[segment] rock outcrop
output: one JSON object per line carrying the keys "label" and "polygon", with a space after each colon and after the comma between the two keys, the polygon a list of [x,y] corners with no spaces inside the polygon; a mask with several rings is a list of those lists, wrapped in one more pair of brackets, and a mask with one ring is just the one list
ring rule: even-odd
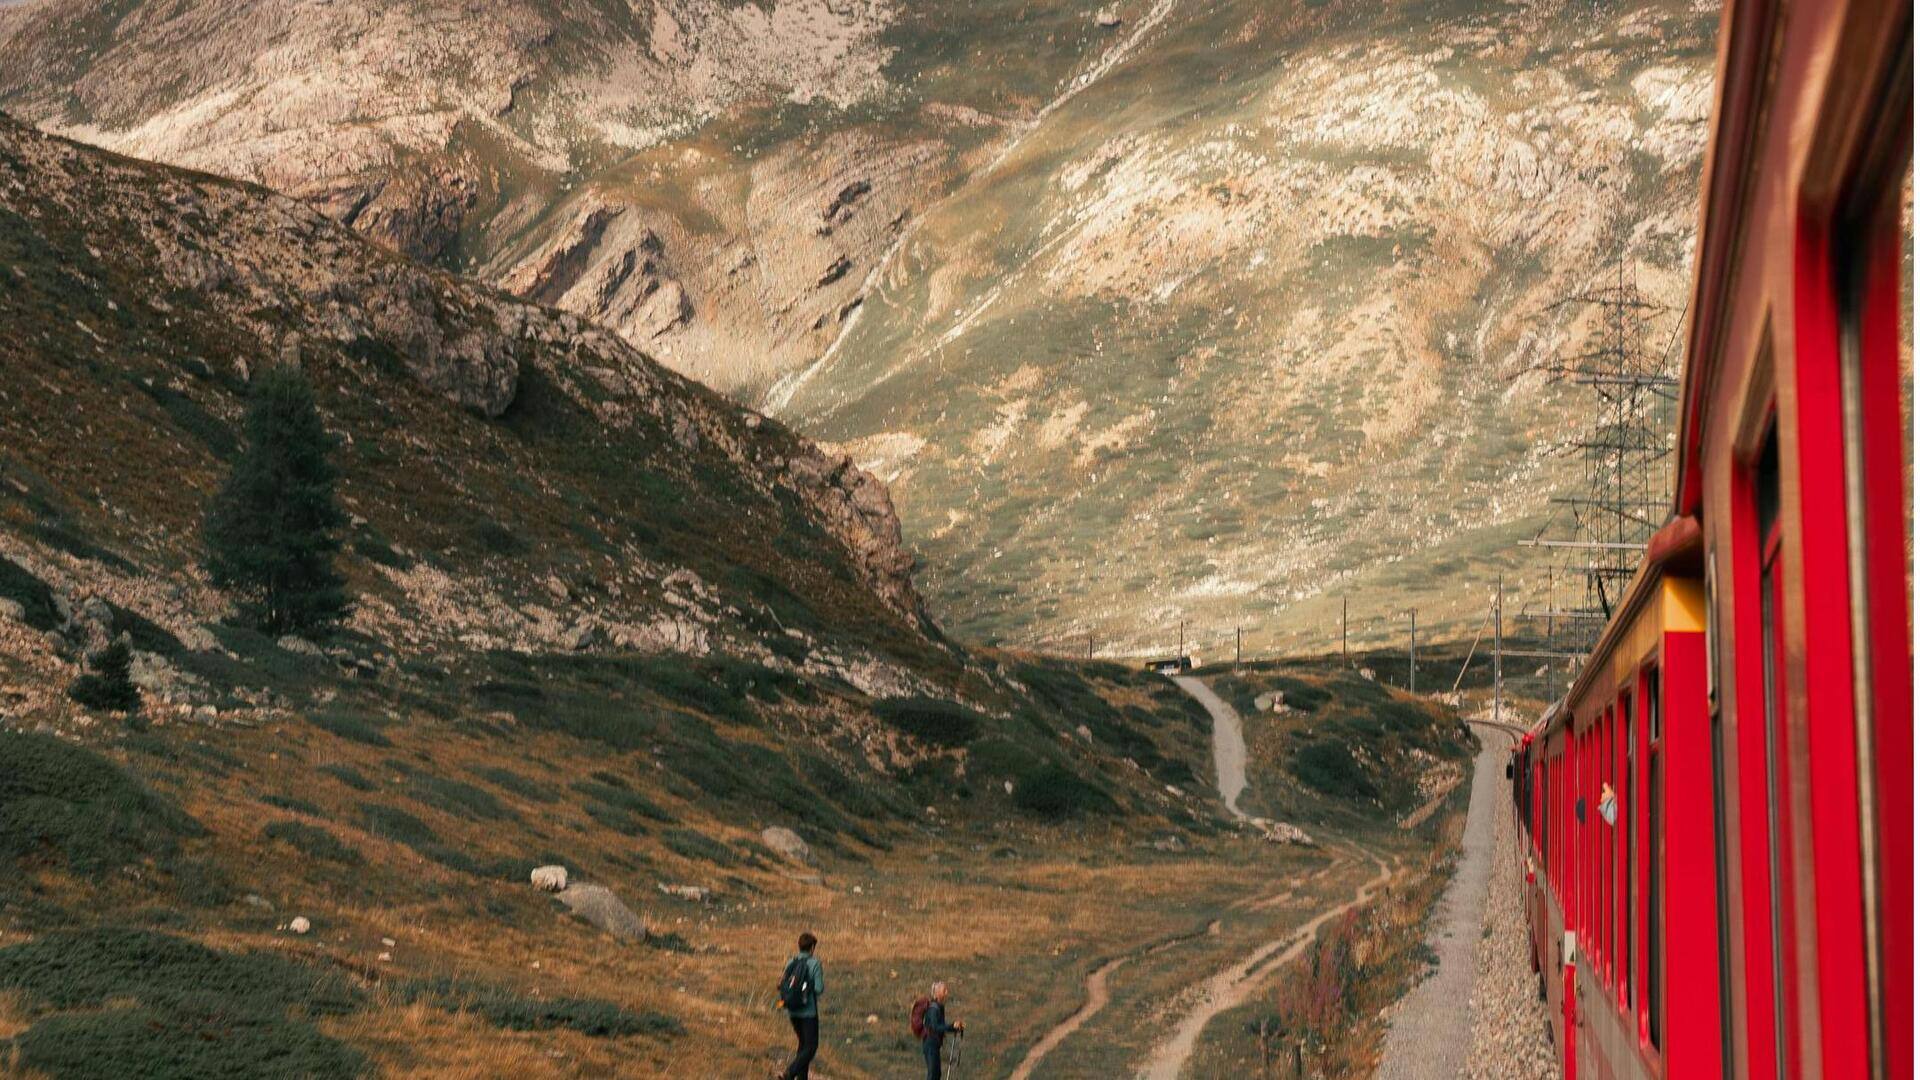
{"label": "rock outcrop", "polygon": [[555,894],[555,899],[575,917],[594,926],[620,941],[630,943],[647,940],[648,932],[645,922],[636,914],[609,888],[595,884],[572,884]]}
{"label": "rock outcrop", "polygon": [[813,862],[812,850],[805,840],[792,830],[781,826],[772,826],[762,830],[761,839],[767,846],[783,857],[797,863],[809,864]]}

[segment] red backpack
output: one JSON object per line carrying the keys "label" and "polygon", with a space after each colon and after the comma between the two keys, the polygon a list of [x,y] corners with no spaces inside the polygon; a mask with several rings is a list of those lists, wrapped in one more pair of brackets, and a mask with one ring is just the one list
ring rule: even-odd
{"label": "red backpack", "polygon": [[924,1039],[926,1034],[925,1015],[931,1004],[931,999],[923,995],[913,1002],[910,1012],[910,1030],[917,1039]]}

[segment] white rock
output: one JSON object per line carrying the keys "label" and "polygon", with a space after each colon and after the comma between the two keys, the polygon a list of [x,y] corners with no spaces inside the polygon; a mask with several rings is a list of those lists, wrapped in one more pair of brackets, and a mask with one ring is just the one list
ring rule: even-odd
{"label": "white rock", "polygon": [[311,931],[311,925],[310,920],[303,916],[296,916],[287,924],[287,928],[295,934],[304,935]]}
{"label": "white rock", "polygon": [[278,639],[276,643],[282,650],[300,655],[314,657],[320,657],[325,655],[320,646],[304,638],[294,635],[285,635]]}
{"label": "white rock", "polygon": [[803,838],[790,829],[778,826],[772,826],[763,830],[760,837],[766,845],[782,856],[794,862],[812,864],[813,856],[810,847]]}
{"label": "white rock", "polygon": [[568,872],[564,866],[550,865],[534,868],[529,877],[534,887],[547,892],[560,892],[568,887]]}

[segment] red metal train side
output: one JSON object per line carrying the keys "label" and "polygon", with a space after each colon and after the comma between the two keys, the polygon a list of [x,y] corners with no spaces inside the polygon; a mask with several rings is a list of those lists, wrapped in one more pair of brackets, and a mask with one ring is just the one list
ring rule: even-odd
{"label": "red metal train side", "polygon": [[[1912,4],[1728,0],[1723,13],[1720,76],[1708,156],[1680,416],[1675,512],[1570,695],[1521,741],[1513,776],[1530,868],[1528,907],[1535,956],[1569,1077],[1913,1078],[1912,714],[1910,352],[1903,354],[1901,196],[1911,188]],[[1596,811],[1611,791],[1615,821]]]}

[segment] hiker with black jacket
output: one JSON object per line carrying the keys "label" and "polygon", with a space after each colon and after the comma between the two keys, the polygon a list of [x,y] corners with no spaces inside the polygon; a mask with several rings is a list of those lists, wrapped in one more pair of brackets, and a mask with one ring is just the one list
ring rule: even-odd
{"label": "hiker with black jacket", "polygon": [[949,1023],[946,1015],[945,1002],[948,996],[948,988],[944,982],[935,982],[932,987],[929,1001],[921,1015],[922,1031],[922,1049],[927,1068],[927,1080],[942,1080],[942,1060],[941,1053],[946,1037],[949,1033],[964,1035],[965,1027],[963,1022]]}
{"label": "hiker with black jacket", "polygon": [[819,998],[825,989],[822,962],[813,954],[818,940],[811,932],[803,932],[798,939],[799,952],[789,960],[781,978],[777,1007],[787,1011],[798,1042],[796,1054],[783,1074],[778,1074],[781,1080],[809,1080],[811,1064],[819,1048]]}

